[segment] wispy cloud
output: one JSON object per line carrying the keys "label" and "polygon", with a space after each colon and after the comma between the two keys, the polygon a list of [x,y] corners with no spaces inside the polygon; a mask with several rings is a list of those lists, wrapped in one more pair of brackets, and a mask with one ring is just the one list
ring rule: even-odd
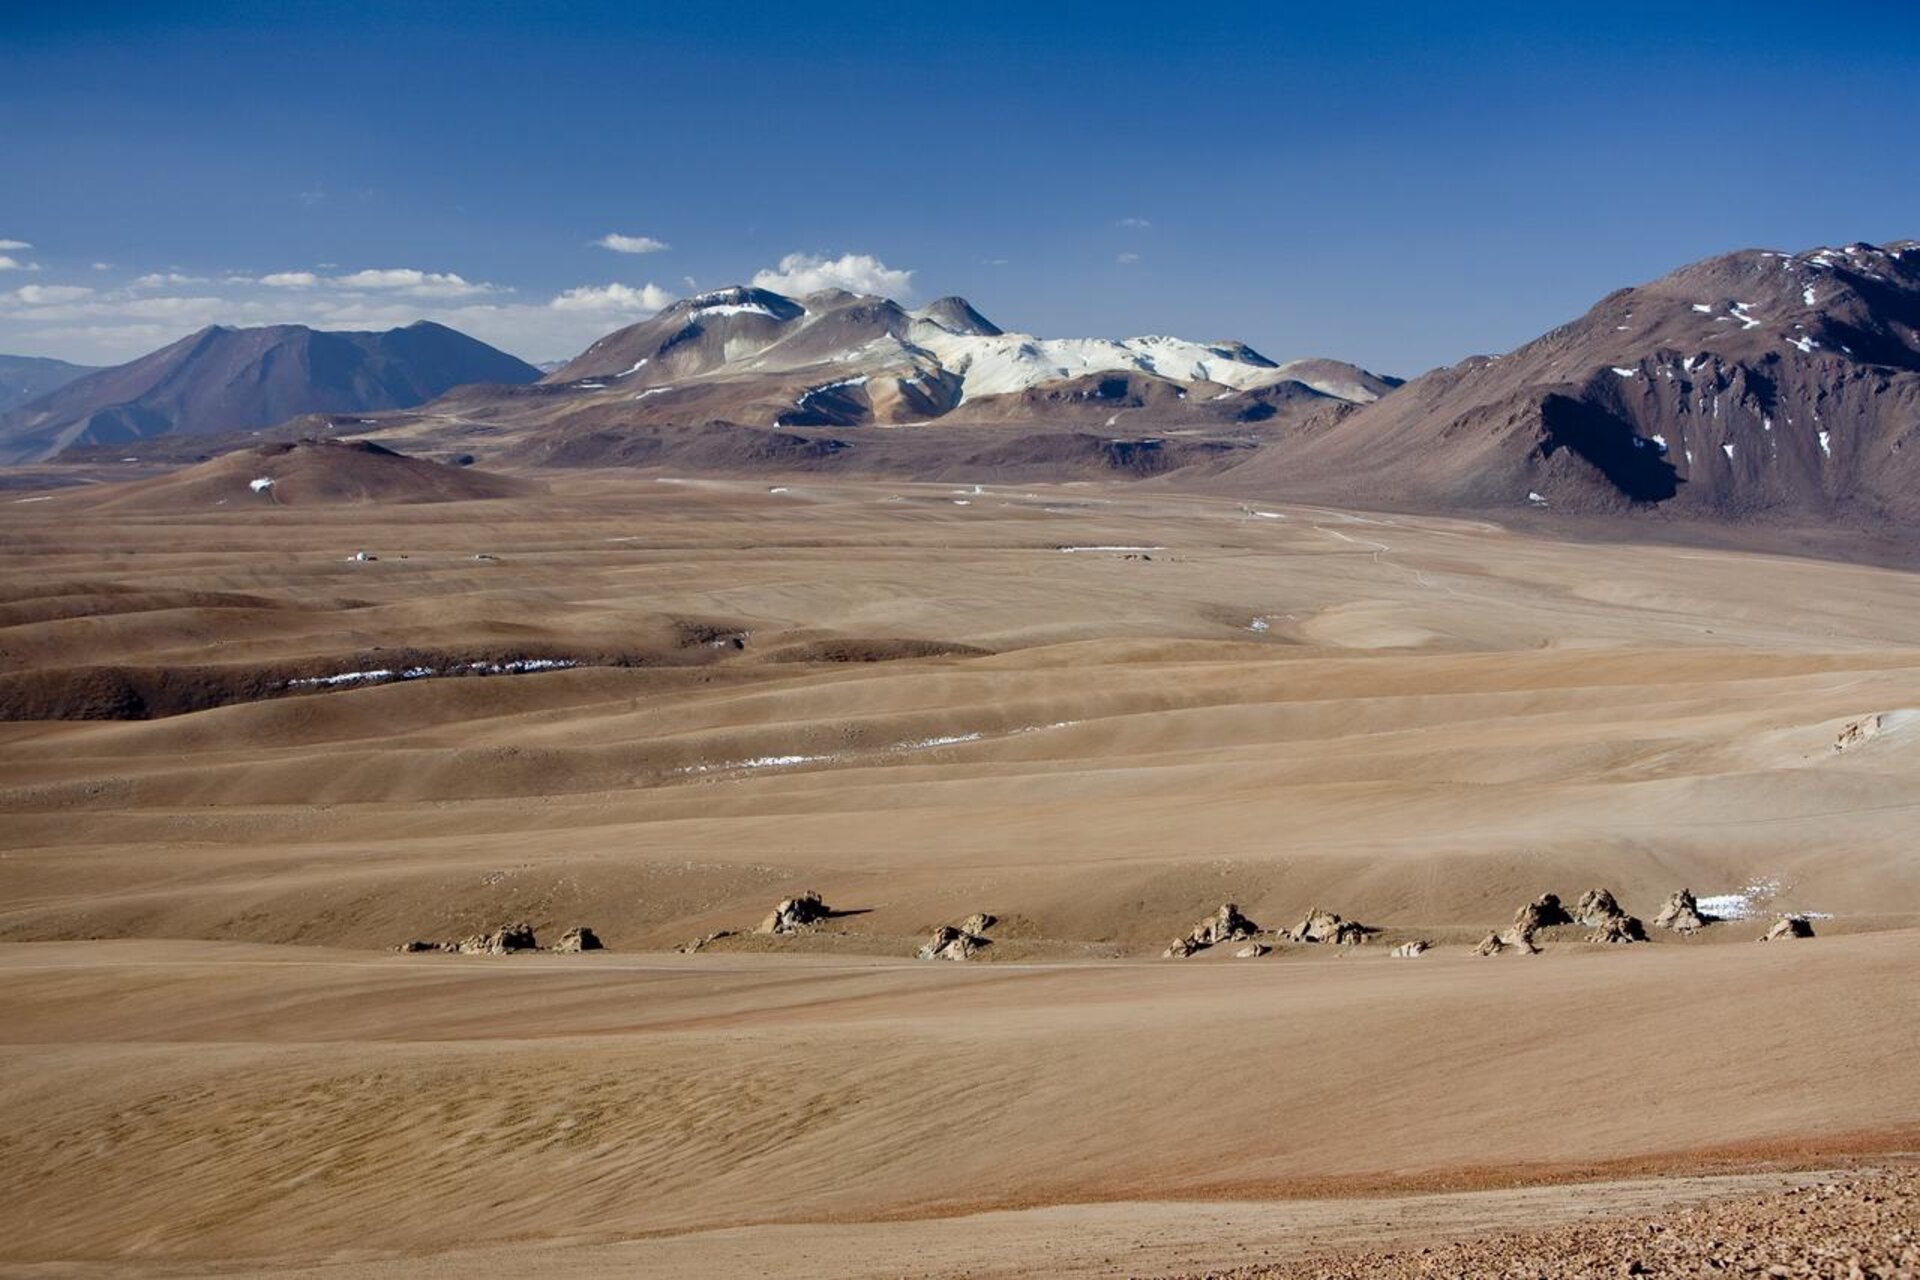
{"label": "wispy cloud", "polygon": [[1116,225],[1123,228],[1140,230],[1149,229],[1153,224],[1148,218],[1136,216],[1129,216],[1118,219]]}
{"label": "wispy cloud", "polygon": [[12,257],[4,254],[0,254],[0,271],[11,270],[21,270],[28,269],[27,265]]}
{"label": "wispy cloud", "polygon": [[1116,262],[1123,265],[1130,265],[1138,263],[1142,258],[1138,253],[1130,252],[1122,252],[1116,256]]}
{"label": "wispy cloud", "polygon": [[87,287],[54,285],[27,285],[16,290],[9,296],[19,302],[32,306],[75,302],[92,296],[95,291]]}
{"label": "wispy cloud", "polygon": [[890,268],[876,257],[866,254],[847,254],[831,259],[818,255],[795,253],[782,257],[777,267],[758,271],[750,282],[756,287],[797,295],[837,288],[855,293],[892,297],[906,297],[912,293],[912,270]]}
{"label": "wispy cloud", "polygon": [[593,243],[598,246],[621,254],[646,254],[667,251],[670,247],[667,243],[646,235],[629,235],[618,233],[609,233]]}
{"label": "wispy cloud", "polygon": [[28,250],[33,247],[31,243],[15,239],[0,239],[0,251],[19,251]]}
{"label": "wispy cloud", "polygon": [[174,287],[183,285],[209,283],[210,277],[199,276],[170,271],[142,275],[131,282],[129,287],[137,289],[152,289]]}

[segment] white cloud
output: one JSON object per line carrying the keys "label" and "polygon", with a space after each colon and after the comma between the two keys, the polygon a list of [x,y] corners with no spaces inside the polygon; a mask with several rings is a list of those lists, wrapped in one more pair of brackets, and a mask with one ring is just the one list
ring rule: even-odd
{"label": "white cloud", "polygon": [[8,255],[0,254],[0,271],[9,270],[20,270],[27,269],[25,264]]}
{"label": "white cloud", "polygon": [[598,246],[616,252],[626,254],[646,254],[664,251],[670,248],[669,244],[645,235],[633,236],[617,233],[610,233],[593,242]]}
{"label": "white cloud", "polygon": [[31,306],[53,305],[73,302],[92,296],[94,291],[87,287],[51,285],[28,285],[15,290],[11,295],[1,295]]}
{"label": "white cloud", "polygon": [[497,292],[496,286],[466,280],[457,274],[428,272],[410,268],[363,270],[332,278],[331,284],[350,289],[396,290],[415,297],[464,297]]}
{"label": "white cloud", "polygon": [[1153,225],[1148,218],[1134,216],[1120,218],[1115,225],[1130,229],[1148,229]]}
{"label": "white cloud", "polygon": [[612,283],[602,286],[580,286],[561,293],[548,304],[550,308],[563,311],[637,312],[654,313],[671,304],[676,299],[673,294],[651,283],[636,289],[620,283]]}
{"label": "white cloud", "polygon": [[1118,254],[1116,259],[1117,263],[1124,265],[1130,265],[1140,262],[1140,254],[1131,252],[1123,252]]}
{"label": "white cloud", "polygon": [[15,239],[0,239],[0,250],[11,251],[29,250],[33,247],[31,243]]}
{"label": "white cloud", "polygon": [[207,283],[209,278],[174,272],[144,274],[132,281],[130,287],[138,289],[149,289],[170,287],[179,285]]}
{"label": "white cloud", "polygon": [[765,269],[756,273],[751,282],[753,286],[791,295],[800,295],[837,288],[860,294],[899,297],[909,296],[912,291],[912,271],[889,268],[875,256],[864,254],[846,254],[834,260],[818,255],[795,253],[782,257],[776,269]]}
{"label": "white cloud", "polygon": [[258,283],[267,287],[302,289],[314,287],[320,282],[320,278],[313,272],[303,271],[274,272],[260,277]]}
{"label": "white cloud", "polygon": [[96,271],[107,271],[113,269],[113,264],[108,262],[100,261],[96,261],[91,264],[92,269]]}

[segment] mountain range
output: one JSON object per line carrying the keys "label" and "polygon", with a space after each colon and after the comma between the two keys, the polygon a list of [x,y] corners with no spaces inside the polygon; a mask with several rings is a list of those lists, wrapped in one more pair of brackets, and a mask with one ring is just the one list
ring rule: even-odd
{"label": "mountain range", "polygon": [[446,326],[424,322],[384,332],[319,331],[295,325],[240,329],[211,326],[129,363],[86,373],[0,414],[0,464],[41,461],[74,446],[113,445],[173,433],[216,434],[269,427],[298,415],[318,412],[357,413],[416,406],[461,385],[479,382],[529,383],[541,376],[536,368]]}
{"label": "mountain range", "polygon": [[205,330],[130,364],[82,376],[0,417],[0,459],[35,460],[75,445],[114,444],[165,432],[254,430],[281,423],[281,434],[364,435],[431,456],[467,454],[518,466],[667,466],[701,470],[1022,479],[1167,476],[1227,492],[1381,508],[1600,514],[1663,512],[1687,518],[1920,523],[1920,347],[1920,241],[1787,252],[1743,249],[1605,296],[1587,313],[1506,354],[1474,357],[1406,383],[1326,358],[1277,363],[1241,343],[1168,338],[1052,339],[1005,331],[957,296],[911,310],[890,299],[834,290],[794,297],[746,286],[701,293],[603,337],[574,359],[545,373],[436,324],[377,334],[325,334],[303,329]]}

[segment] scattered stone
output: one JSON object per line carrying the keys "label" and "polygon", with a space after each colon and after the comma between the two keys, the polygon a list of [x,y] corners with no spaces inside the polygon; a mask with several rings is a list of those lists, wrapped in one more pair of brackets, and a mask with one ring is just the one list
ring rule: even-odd
{"label": "scattered stone", "polygon": [[553,950],[559,953],[577,953],[604,949],[602,942],[590,927],[582,926],[575,926],[564,932]]}
{"label": "scattered stone", "polygon": [[682,954],[695,954],[702,950],[715,941],[734,936],[734,930],[720,930],[708,934],[682,945],[678,950]]}
{"label": "scattered stone", "polygon": [[917,957],[922,960],[965,961],[989,944],[988,940],[964,929],[946,925],[939,927],[917,953]]}
{"label": "scattered stone", "polygon": [[1787,915],[1780,918],[1759,941],[1767,942],[1785,938],[1811,938],[1815,936],[1812,925],[1806,917],[1797,915]]}
{"label": "scattered stone", "polygon": [[1392,958],[1412,958],[1420,956],[1431,948],[1432,944],[1426,940],[1414,940],[1402,944],[1396,947],[1389,953]]}
{"label": "scattered stone", "polygon": [[1587,941],[1595,943],[1614,944],[1638,943],[1647,941],[1641,920],[1621,913],[1608,918],[1588,936]]}
{"label": "scattered stone", "polygon": [[1262,957],[1270,953],[1272,949],[1269,945],[1255,942],[1243,947],[1235,953],[1235,958],[1246,959]]}
{"label": "scattered stone", "polygon": [[781,900],[758,928],[757,933],[783,935],[795,932],[828,917],[830,913],[818,892],[810,891],[799,896]]}
{"label": "scattered stone", "polygon": [[1573,920],[1564,907],[1557,895],[1549,892],[1541,895],[1532,902],[1525,905],[1516,912],[1514,926],[1516,932],[1531,936],[1536,929],[1573,924]]}
{"label": "scattered stone", "polygon": [[1325,911],[1316,907],[1310,910],[1304,919],[1288,934],[1295,942],[1350,945],[1364,942],[1368,931],[1365,927],[1355,922],[1345,920],[1336,913]]}
{"label": "scattered stone", "polygon": [[1473,950],[1475,955],[1485,957],[1497,955],[1507,949],[1509,944],[1496,932],[1490,932]]}
{"label": "scattered stone", "polygon": [[1708,920],[1700,913],[1696,899],[1689,889],[1683,888],[1674,893],[1663,906],[1657,915],[1654,924],[1659,927],[1684,932],[1691,932],[1705,926]]}
{"label": "scattered stone", "polygon": [[1572,914],[1575,921],[1589,927],[1600,927],[1608,920],[1625,914],[1610,891],[1603,888],[1596,888],[1583,893]]}

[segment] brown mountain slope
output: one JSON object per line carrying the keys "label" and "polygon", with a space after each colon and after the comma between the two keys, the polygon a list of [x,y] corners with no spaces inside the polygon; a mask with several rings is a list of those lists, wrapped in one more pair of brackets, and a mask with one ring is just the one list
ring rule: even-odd
{"label": "brown mountain slope", "polygon": [[0,415],[0,463],[38,462],[74,446],[109,444],[176,432],[217,433],[266,427],[304,413],[368,411],[416,406],[460,385],[482,382],[525,383],[540,376],[535,368],[453,329],[422,322],[385,332],[334,332],[289,325],[244,329],[211,326],[127,364],[91,373]]}
{"label": "brown mountain slope", "polygon": [[533,486],[521,480],[407,456],[367,441],[306,440],[273,444],[225,454],[204,463],[150,479],[67,491],[48,500],[63,509],[85,509],[95,512],[184,513],[212,508],[255,509],[277,506],[428,503],[509,497],[531,492]]}
{"label": "brown mountain slope", "polygon": [[1920,453],[1907,447],[1920,423],[1920,242],[1791,253],[1742,251],[1690,265],[1647,285],[1611,293],[1587,314],[1502,357],[1477,357],[1426,375],[1373,405],[1331,416],[1231,473],[1228,486],[1373,504],[1489,509],[1537,506],[1584,513],[1656,508],[1685,517],[1920,521]]}

